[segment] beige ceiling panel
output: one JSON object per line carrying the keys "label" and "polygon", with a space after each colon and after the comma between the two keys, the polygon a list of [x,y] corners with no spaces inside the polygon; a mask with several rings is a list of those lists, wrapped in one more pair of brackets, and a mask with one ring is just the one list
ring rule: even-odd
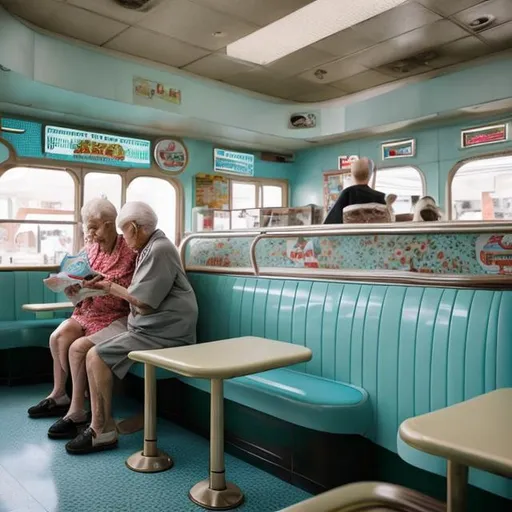
{"label": "beige ceiling panel", "polygon": [[272,71],[276,71],[283,75],[290,76],[297,75],[304,71],[321,65],[336,59],[328,53],[321,51],[311,47],[306,47],[274,62],[266,66],[266,68]]}
{"label": "beige ceiling panel", "polygon": [[507,48],[512,47],[512,22],[509,22],[485,31],[484,31],[479,34],[485,41],[491,45],[496,49],[503,49]]}
{"label": "beige ceiling panel", "polygon": [[206,50],[192,46],[159,34],[135,27],[132,27],[125,31],[104,46],[125,53],[157,62],[176,67],[181,67],[203,57],[209,53]]}
{"label": "beige ceiling panel", "polygon": [[434,68],[441,68],[480,57],[491,52],[492,48],[473,36],[469,36],[447,44],[437,49],[438,57],[428,61],[427,66]]}
{"label": "beige ceiling panel", "polygon": [[421,5],[416,3],[407,3],[385,12],[371,19],[361,23],[353,27],[356,32],[362,37],[369,37],[376,43],[381,42],[440,20],[440,16],[430,11]]}
{"label": "beige ceiling panel", "polygon": [[275,83],[272,90],[276,96],[283,98],[289,99],[305,94],[309,93],[313,88],[317,87],[310,82],[296,77],[284,79]]}
{"label": "beige ceiling panel", "polygon": [[184,69],[195,74],[217,80],[223,80],[229,77],[255,68],[256,67],[247,63],[230,58],[222,54],[211,54],[184,67]]}
{"label": "beige ceiling panel", "polygon": [[193,2],[231,15],[248,21],[260,26],[265,26],[299,9],[312,2],[314,0],[192,0]]}
{"label": "beige ceiling panel", "polygon": [[96,45],[102,45],[127,28],[129,26],[109,18],[106,18],[95,13],[64,3],[59,3],[58,8],[52,11],[51,16],[44,26],[45,29]]}
{"label": "beige ceiling panel", "polygon": [[344,57],[358,51],[369,47],[375,44],[371,36],[361,31],[357,31],[352,28],[348,28],[314,44],[313,47],[338,57]]}
{"label": "beige ceiling panel", "polygon": [[290,98],[294,101],[303,102],[317,102],[326,101],[339,98],[344,96],[347,94],[345,92],[330,86],[326,85],[324,86],[320,86],[312,87],[308,93],[294,96]]}
{"label": "beige ceiling panel", "polygon": [[374,47],[357,54],[358,59],[361,65],[371,68],[377,68],[387,63],[413,56],[428,49],[434,48],[456,40],[468,36],[467,32],[455,24],[447,20],[442,20],[435,23],[417,29],[392,39]]}
{"label": "beige ceiling panel", "polygon": [[110,18],[132,25],[143,19],[148,14],[144,12],[140,12],[122,7],[110,0],[66,0],[69,4],[86,9]]}
{"label": "beige ceiling panel", "polygon": [[492,15],[496,18],[494,24],[498,25],[512,20],[512,0],[490,0],[492,1],[487,1],[465,10],[455,15],[454,18],[458,21],[468,26],[470,22],[485,15]]}
{"label": "beige ceiling panel", "polygon": [[393,81],[393,78],[373,70],[369,70],[346,79],[332,83],[331,85],[349,93],[354,93],[375,87]]}
{"label": "beige ceiling panel", "polygon": [[[363,72],[367,70],[367,68],[363,67],[357,57],[350,57],[341,59],[320,67],[321,68],[314,68],[301,74],[300,77],[318,84],[328,84]],[[318,72],[325,71],[322,75]]]}
{"label": "beige ceiling panel", "polygon": [[21,17],[21,18],[38,26],[44,28],[51,18],[53,12],[58,8],[62,6],[61,2],[57,0],[0,0],[0,4],[4,7],[11,13]]}
{"label": "beige ceiling panel", "polygon": [[[140,22],[140,26],[206,49],[213,51],[219,50],[228,44],[243,37],[256,30],[258,27],[230,16],[186,0],[170,0],[169,2],[157,7]],[[223,33],[223,37],[215,37],[214,33]]]}
{"label": "beige ceiling panel", "polygon": [[269,86],[277,83],[284,78],[263,68],[259,68],[254,70],[242,73],[227,78],[223,81],[235,86],[252,90],[252,87],[263,87],[267,83]]}
{"label": "beige ceiling panel", "polygon": [[437,12],[443,16],[450,16],[458,12],[462,11],[480,3],[482,3],[482,0],[416,0],[428,8],[433,10]]}

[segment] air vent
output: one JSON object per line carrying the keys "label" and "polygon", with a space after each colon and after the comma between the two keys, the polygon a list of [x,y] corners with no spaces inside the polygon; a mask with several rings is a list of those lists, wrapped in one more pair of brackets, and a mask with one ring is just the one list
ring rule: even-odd
{"label": "air vent", "polygon": [[111,0],[115,3],[122,7],[127,9],[134,10],[142,12],[146,12],[153,8],[157,4],[163,0]]}
{"label": "air vent", "polygon": [[469,26],[473,31],[478,32],[488,28],[492,25],[495,20],[495,17],[491,15],[484,15],[475,19],[469,23]]}

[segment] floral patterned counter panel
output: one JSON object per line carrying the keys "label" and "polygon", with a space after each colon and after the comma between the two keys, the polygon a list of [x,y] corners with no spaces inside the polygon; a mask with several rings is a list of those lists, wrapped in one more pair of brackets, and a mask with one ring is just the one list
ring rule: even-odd
{"label": "floral patterned counter panel", "polygon": [[[439,233],[433,234],[419,233],[395,235],[391,234],[346,236],[340,235],[320,237],[294,237],[266,239],[260,240],[256,246],[256,260],[259,267],[291,268],[350,269],[379,269],[434,273],[465,274],[485,274],[512,273],[512,235],[490,234],[455,234]],[[192,239],[188,252],[187,265],[238,267],[251,267],[249,253],[252,238],[234,238],[230,239]]]}

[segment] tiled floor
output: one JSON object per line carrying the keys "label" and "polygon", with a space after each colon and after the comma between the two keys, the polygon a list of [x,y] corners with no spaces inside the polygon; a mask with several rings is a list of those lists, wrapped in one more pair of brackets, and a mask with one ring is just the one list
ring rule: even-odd
{"label": "tiled floor", "polygon": [[[169,471],[157,474],[141,474],[130,471],[124,465],[125,458],[142,447],[142,432],[120,438],[120,448],[114,451],[79,457],[66,455],[63,441],[50,441],[45,433],[53,420],[29,420],[25,410],[44,396],[48,386],[12,387],[0,387],[0,512],[178,512],[203,510],[191,503],[186,495],[190,487],[208,475],[208,441],[166,421],[159,421],[159,445],[171,454],[176,466]],[[274,512],[308,497],[306,493],[282,481],[231,456],[226,456],[227,474],[245,492],[246,502],[238,510],[245,512]],[[116,417],[125,417],[139,410],[133,403],[116,404]]]}

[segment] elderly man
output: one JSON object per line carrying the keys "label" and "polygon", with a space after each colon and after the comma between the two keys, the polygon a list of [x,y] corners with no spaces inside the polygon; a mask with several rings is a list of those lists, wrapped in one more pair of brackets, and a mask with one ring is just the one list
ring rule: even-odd
{"label": "elderly man", "polygon": [[123,379],[133,362],[127,357],[130,351],[164,348],[195,343],[198,309],[195,294],[187,279],[176,248],[157,227],[157,216],[148,204],[138,202],[126,203],[118,215],[118,224],[129,247],[138,254],[132,282],[128,288],[101,277],[85,282],[84,286],[105,291],[111,296],[126,300],[130,304],[127,331],[97,345],[88,351],[86,364],[91,396],[92,421],[90,427],[65,446],[69,454],[81,454],[111,449],[117,447],[117,430],[111,412],[113,375]]}
{"label": "elderly man", "polygon": [[376,203],[386,205],[385,194],[369,187],[369,182],[375,169],[375,165],[373,161],[367,158],[362,158],[353,162],[351,166],[351,174],[354,185],[348,187],[343,190],[324,221],[324,224],[339,224],[343,223],[343,209],[348,206],[360,204]]}

